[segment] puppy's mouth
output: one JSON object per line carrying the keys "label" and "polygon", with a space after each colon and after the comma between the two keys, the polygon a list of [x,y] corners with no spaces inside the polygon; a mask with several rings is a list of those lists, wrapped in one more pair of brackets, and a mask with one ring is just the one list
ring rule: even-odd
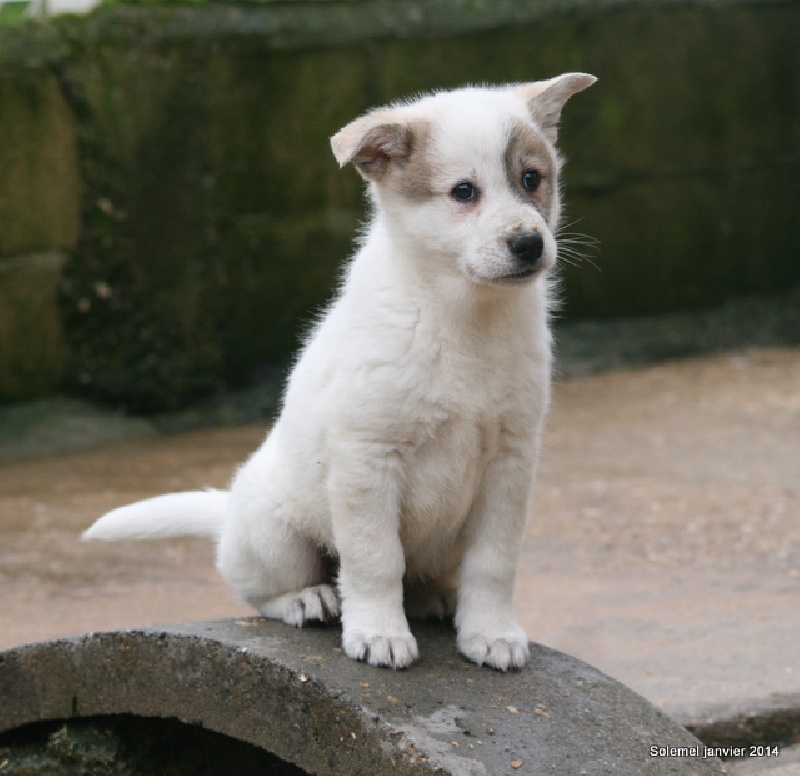
{"label": "puppy's mouth", "polygon": [[528,267],[505,274],[493,279],[493,283],[501,285],[514,285],[524,283],[532,279],[539,274],[542,268],[538,265],[533,267]]}
{"label": "puppy's mouth", "polygon": [[497,287],[508,287],[525,285],[533,281],[542,271],[541,267],[521,269],[506,273],[500,274],[485,275],[469,271],[468,276],[470,280],[478,285]]}
{"label": "puppy's mouth", "polygon": [[499,286],[513,286],[526,284],[536,279],[546,268],[546,262],[538,262],[532,266],[527,266],[505,273],[485,278],[484,282],[490,285]]}

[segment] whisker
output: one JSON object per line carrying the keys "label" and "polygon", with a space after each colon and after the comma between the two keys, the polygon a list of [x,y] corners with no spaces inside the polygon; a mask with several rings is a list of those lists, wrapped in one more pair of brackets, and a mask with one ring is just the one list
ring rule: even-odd
{"label": "whisker", "polygon": [[[576,267],[585,262],[601,272],[600,266],[593,259],[589,253],[599,254],[600,241],[592,236],[578,232],[568,232],[561,229],[557,235],[558,258],[567,264]],[[567,227],[575,225],[570,223]]]}
{"label": "whisker", "polygon": [[565,242],[569,244],[573,243],[589,245],[599,245],[600,241],[595,237],[583,233],[573,232],[559,232],[557,235],[557,240]]}
{"label": "whisker", "polygon": [[570,222],[562,225],[558,228],[558,233],[565,233],[565,230],[569,229],[575,226],[579,223],[584,220],[584,217],[580,217]]}

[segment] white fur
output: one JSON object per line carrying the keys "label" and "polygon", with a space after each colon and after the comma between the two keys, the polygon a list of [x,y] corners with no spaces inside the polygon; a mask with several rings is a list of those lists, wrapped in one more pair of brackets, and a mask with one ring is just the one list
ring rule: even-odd
{"label": "white fur", "polygon": [[[339,163],[353,162],[369,183],[375,211],[339,294],[309,338],[290,376],[280,416],[262,447],[240,468],[228,492],[172,494],[114,510],[87,531],[86,538],[124,539],[193,533],[218,534],[217,568],[244,599],[265,615],[300,625],[307,619],[331,620],[341,615],[345,653],[376,665],[407,667],[418,655],[405,613],[455,617],[459,650],[470,660],[503,670],[524,665],[529,643],[511,611],[516,565],[529,512],[540,428],[548,404],[551,361],[546,273],[556,259],[555,230],[558,218],[558,159],[552,145],[561,108],[570,95],[593,83],[592,76],[570,74],[545,82],[493,89],[473,88],[439,94],[372,112],[348,125],[331,140]],[[509,128],[522,124],[542,140],[536,163],[548,172],[552,195],[545,207],[521,196],[508,174]],[[534,273],[519,278],[508,240],[519,234],[541,234],[543,248]],[[479,201],[464,204],[453,197],[453,187],[466,179],[480,187]],[[331,584],[327,555],[339,559],[338,592]]]}
{"label": "white fur", "polygon": [[156,539],[180,535],[217,537],[220,532],[228,502],[228,492],[215,490],[167,494],[120,507],[109,512],[83,533],[83,539],[106,541]]}

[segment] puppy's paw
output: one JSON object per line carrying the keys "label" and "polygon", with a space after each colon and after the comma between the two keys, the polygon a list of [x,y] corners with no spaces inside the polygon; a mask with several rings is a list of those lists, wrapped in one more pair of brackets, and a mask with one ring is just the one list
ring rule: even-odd
{"label": "puppy's paw", "polygon": [[283,618],[285,622],[296,627],[302,627],[306,622],[313,621],[328,623],[338,620],[340,615],[340,604],[338,596],[333,587],[329,585],[318,585],[301,590],[291,596],[287,602]]}
{"label": "puppy's paw", "polygon": [[529,652],[527,635],[517,626],[514,630],[495,634],[458,634],[458,649],[467,659],[480,665],[485,665],[503,671],[511,669],[519,669],[525,665]]}
{"label": "puppy's paw", "polygon": [[413,663],[418,657],[418,650],[416,640],[410,632],[389,636],[380,634],[366,633],[362,631],[346,629],[343,634],[343,648],[347,656],[353,659],[366,661],[369,665],[399,669],[407,667]]}

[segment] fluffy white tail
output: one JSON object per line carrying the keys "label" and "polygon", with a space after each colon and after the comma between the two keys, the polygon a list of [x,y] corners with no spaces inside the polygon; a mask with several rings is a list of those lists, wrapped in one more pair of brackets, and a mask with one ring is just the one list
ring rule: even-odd
{"label": "fluffy white tail", "polygon": [[83,540],[147,540],[181,536],[218,536],[228,503],[228,491],[208,490],[168,494],[137,502],[112,510],[97,520],[83,535]]}

